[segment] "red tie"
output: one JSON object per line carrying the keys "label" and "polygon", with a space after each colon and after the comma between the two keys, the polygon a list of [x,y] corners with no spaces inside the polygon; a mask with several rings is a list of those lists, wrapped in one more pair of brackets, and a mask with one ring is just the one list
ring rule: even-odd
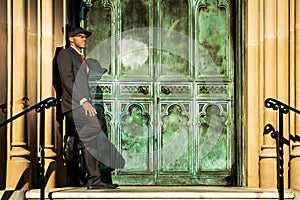
{"label": "red tie", "polygon": [[88,66],[86,62],[83,54],[80,54],[80,56],[86,67],[86,74],[88,74],[89,70]]}

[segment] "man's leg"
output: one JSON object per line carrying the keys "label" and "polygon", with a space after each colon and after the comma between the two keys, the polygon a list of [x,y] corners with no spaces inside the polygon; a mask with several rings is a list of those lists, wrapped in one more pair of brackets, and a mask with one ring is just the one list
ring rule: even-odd
{"label": "man's leg", "polygon": [[83,150],[83,154],[87,171],[89,175],[87,183],[87,186],[98,185],[102,183],[101,180],[101,173],[99,167],[99,161],[96,159],[95,159],[93,155],[91,155],[89,151],[85,148]]}
{"label": "man's leg", "polygon": [[88,189],[108,188],[113,189],[119,185],[105,183],[101,181],[101,173],[99,167],[99,160],[97,156],[98,152],[98,144],[97,140],[101,129],[98,123],[97,116],[91,117],[85,114],[83,109],[78,109],[73,112],[75,125],[78,132],[79,138],[82,142],[84,159],[87,171],[89,176],[88,177],[87,185]]}
{"label": "man's leg", "polygon": [[69,145],[68,148],[70,149],[64,149],[65,159],[67,159],[66,165],[67,169],[67,182],[68,186],[78,187],[83,185],[80,183],[79,170],[79,158],[77,145],[78,139],[75,137],[78,137],[76,131],[74,123],[73,125],[73,120],[68,117],[66,117],[65,130],[66,128],[66,134],[64,139],[65,145]]}

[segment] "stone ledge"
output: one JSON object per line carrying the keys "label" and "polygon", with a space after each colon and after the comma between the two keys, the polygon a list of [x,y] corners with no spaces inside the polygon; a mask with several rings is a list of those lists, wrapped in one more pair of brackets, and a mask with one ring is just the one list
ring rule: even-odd
{"label": "stone ledge", "polygon": [[3,200],[25,200],[25,191],[19,190],[13,191],[15,190],[7,190],[5,191],[0,191],[0,199]]}
{"label": "stone ledge", "polygon": [[[46,190],[45,199],[57,200],[68,199],[100,199],[98,200],[111,199],[115,200],[136,199],[158,200],[167,199],[184,199],[188,200],[199,199],[220,199],[224,200],[235,199],[243,199],[247,200],[254,199],[262,199],[266,200],[273,199],[278,199],[278,191],[274,189],[249,188],[245,187],[220,187],[198,186],[121,186],[117,189],[113,190],[106,189],[92,190],[88,190],[85,188],[58,188]],[[40,198],[40,194],[38,188],[33,190],[30,190],[25,193],[26,200],[35,200]],[[284,199],[296,199],[295,194],[293,190],[285,190]]]}

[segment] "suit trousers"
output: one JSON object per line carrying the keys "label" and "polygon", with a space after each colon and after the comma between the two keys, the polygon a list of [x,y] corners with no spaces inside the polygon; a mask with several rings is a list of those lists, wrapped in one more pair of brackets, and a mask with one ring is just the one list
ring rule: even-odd
{"label": "suit trousers", "polygon": [[66,116],[70,122],[74,123],[74,125],[79,135],[78,148],[81,148],[83,151],[83,155],[87,172],[88,172],[88,176],[87,185],[88,186],[98,185],[101,184],[101,173],[99,167],[99,161],[97,158],[97,148],[98,150],[97,143],[94,141],[97,141],[97,135],[100,133],[101,129],[98,125],[97,127],[98,121],[97,117],[93,117],[87,116],[82,111],[80,118],[77,114],[74,118],[74,113],[80,114],[80,110],[84,110],[82,108],[78,108],[78,109],[71,112],[66,113]]}
{"label": "suit trousers", "polygon": [[113,169],[119,168],[123,168],[125,164],[125,160],[115,147],[109,140],[102,129],[103,121],[99,117],[86,115],[83,108],[78,108],[70,112],[65,115],[71,120],[72,120],[76,128],[83,151],[85,161],[88,174],[89,174],[87,185],[90,186],[99,184],[101,181],[101,173],[99,167],[99,161],[104,164]]}

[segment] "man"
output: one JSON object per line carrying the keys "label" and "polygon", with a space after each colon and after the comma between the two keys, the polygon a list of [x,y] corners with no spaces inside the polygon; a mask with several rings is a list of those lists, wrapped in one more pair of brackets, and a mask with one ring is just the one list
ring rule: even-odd
{"label": "man", "polygon": [[[98,141],[101,140],[100,150],[107,153],[112,152],[115,154],[117,150],[115,148],[109,141],[101,129],[99,124],[103,123],[97,117],[97,112],[91,102],[88,80],[89,69],[81,50],[86,47],[86,40],[92,33],[80,27],[76,27],[71,29],[68,35],[70,46],[69,48],[60,51],[57,60],[59,72],[62,83],[63,92],[62,93],[62,103],[61,107],[62,111],[69,121],[71,121],[75,126],[80,139],[81,145],[83,149],[83,153],[86,167],[88,173],[87,188],[90,189],[97,189],[104,188],[115,189],[119,185],[110,183],[104,183],[101,179],[101,173],[99,167],[99,161],[104,156],[103,160],[110,160],[102,154],[98,157],[99,150],[98,145]],[[121,165],[117,166],[124,166],[124,160],[121,160]]]}

